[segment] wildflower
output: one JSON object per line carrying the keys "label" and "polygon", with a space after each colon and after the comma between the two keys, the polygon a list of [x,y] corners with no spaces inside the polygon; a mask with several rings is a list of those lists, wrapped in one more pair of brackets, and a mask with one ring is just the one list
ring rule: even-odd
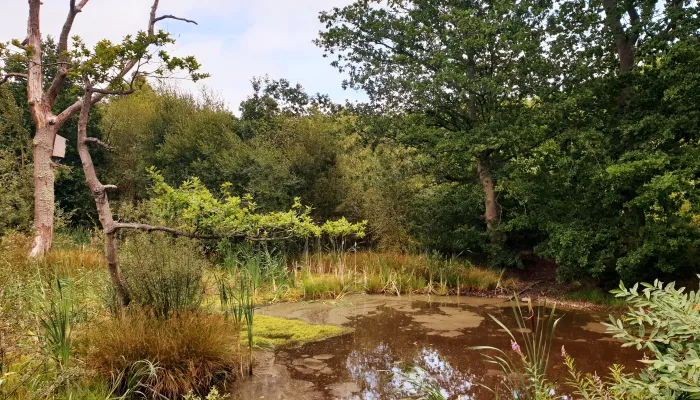
{"label": "wildflower", "polygon": [[513,351],[520,355],[522,355],[520,347],[517,342],[513,341],[511,341],[511,347]]}
{"label": "wildflower", "polygon": [[568,356],[567,355],[564,345],[562,345],[561,352],[562,356],[564,357]]}

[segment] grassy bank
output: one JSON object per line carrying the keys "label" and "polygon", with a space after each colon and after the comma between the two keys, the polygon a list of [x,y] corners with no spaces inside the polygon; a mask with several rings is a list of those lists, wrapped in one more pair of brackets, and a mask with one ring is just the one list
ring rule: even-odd
{"label": "grassy bank", "polygon": [[626,303],[624,299],[618,298],[611,294],[599,288],[593,287],[580,287],[564,293],[561,297],[564,299],[577,302],[589,303],[602,306],[616,308],[622,308],[626,306]]}
{"label": "grassy bank", "polygon": [[[294,258],[276,250],[263,247],[240,246],[213,254],[194,241],[173,239],[163,235],[132,236],[121,246],[120,263],[132,296],[131,306],[123,312],[115,312],[114,296],[98,238],[57,235],[55,249],[42,260],[27,260],[31,239],[23,235],[13,234],[3,237],[0,246],[0,398],[24,399],[51,398],[91,399],[126,398],[138,391],[178,397],[190,391],[204,397],[211,387],[226,387],[247,373],[249,347],[245,318],[234,319],[220,299],[222,283],[230,284],[233,297],[251,296],[250,304],[259,305],[274,302],[340,298],[353,292],[399,295],[414,293],[437,295],[487,293],[512,290],[517,282],[503,278],[502,271],[478,268],[460,259],[430,254],[409,254],[397,252],[343,251],[303,254]],[[342,328],[315,325],[264,316],[252,316],[253,326],[252,346],[263,348],[287,347],[342,334]],[[249,286],[241,292],[242,277]]]}
{"label": "grassy bank", "polygon": [[[420,294],[442,295],[499,293],[513,290],[517,284],[516,280],[503,278],[504,271],[476,267],[465,261],[455,258],[436,255],[365,251],[349,252],[342,254],[320,253],[303,256],[291,261],[270,255],[266,249],[259,250],[257,254],[238,252],[223,262],[231,269],[255,278],[257,303],[322,299],[336,299],[350,293],[387,294],[391,295]],[[251,258],[264,261],[250,262]]]}

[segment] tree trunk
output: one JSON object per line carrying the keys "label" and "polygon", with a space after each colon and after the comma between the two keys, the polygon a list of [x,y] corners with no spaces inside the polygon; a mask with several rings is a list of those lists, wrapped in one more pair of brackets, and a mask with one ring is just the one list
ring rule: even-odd
{"label": "tree trunk", "polygon": [[105,256],[107,263],[111,281],[115,290],[115,294],[117,303],[122,306],[127,306],[130,302],[130,296],[124,282],[118,262],[118,258],[116,232],[109,232],[103,228],[105,244]]}
{"label": "tree trunk", "polygon": [[130,297],[122,276],[118,260],[115,224],[112,214],[105,186],[98,180],[88,146],[87,125],[92,99],[92,93],[87,83],[79,118],[78,129],[77,146],[87,185],[95,200],[99,219],[103,230],[105,243],[105,256],[110,276],[115,292],[118,304],[124,306],[129,305]]}
{"label": "tree trunk", "polygon": [[54,203],[54,171],[52,161],[53,146],[57,129],[50,106],[46,105],[43,89],[42,52],[41,47],[40,16],[41,0],[30,0],[29,4],[28,37],[28,45],[32,50],[29,61],[27,75],[27,93],[29,107],[36,129],[33,146],[34,182],[34,223],[35,237],[30,256],[41,257],[51,248],[53,231]]}
{"label": "tree trunk", "polygon": [[35,257],[43,257],[45,253],[50,250],[52,243],[54,212],[54,168],[52,160],[53,147],[53,143],[55,139],[56,129],[54,125],[49,125],[42,127],[37,127],[33,150],[34,204],[34,224],[35,236],[30,256]]}
{"label": "tree trunk", "polygon": [[477,158],[477,172],[484,191],[484,199],[485,209],[484,218],[486,222],[488,230],[490,231],[499,224],[499,219],[495,194],[495,182],[492,180],[489,162],[488,155],[482,155]]}
{"label": "tree trunk", "polygon": [[[634,34],[628,34],[622,25],[621,18],[622,16],[618,9],[617,0],[602,0],[603,6],[606,17],[606,23],[612,32],[616,48],[620,63],[620,72],[623,73],[630,71],[634,66],[635,61],[634,48],[636,38]],[[631,7],[627,12],[633,25],[639,18],[635,9]]]}

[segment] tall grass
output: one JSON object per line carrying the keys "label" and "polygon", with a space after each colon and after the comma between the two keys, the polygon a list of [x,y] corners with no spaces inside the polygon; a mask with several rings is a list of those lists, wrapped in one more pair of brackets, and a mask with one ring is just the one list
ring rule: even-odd
{"label": "tall grass", "polygon": [[162,234],[138,234],[128,238],[124,246],[120,257],[124,278],[130,293],[133,303],[150,310],[160,318],[169,318],[178,313],[198,309],[201,303],[203,288],[203,269],[208,265],[208,261],[202,254],[194,241],[182,238],[174,239]]}
{"label": "tall grass", "polygon": [[265,283],[274,286],[283,281],[288,277],[287,263],[287,255],[284,249],[265,243],[252,243],[248,242],[238,243],[224,241],[219,244],[219,252],[222,254],[223,264],[228,271],[234,270],[243,271],[252,281],[255,287],[260,287]]}
{"label": "tall grass", "polygon": [[39,336],[40,341],[51,357],[60,368],[67,368],[73,348],[73,335],[75,318],[78,311],[76,300],[74,296],[74,283],[68,279],[56,278],[54,283],[47,292],[43,287],[38,298],[39,305],[38,322],[43,331]]}
{"label": "tall grass", "polygon": [[611,307],[622,308],[626,307],[626,301],[602,290],[594,287],[584,287],[565,293],[562,297],[572,300],[592,303]]}
{"label": "tall grass", "polygon": [[[156,366],[155,376],[148,379],[142,386],[142,390],[149,390],[149,397],[180,398],[191,391],[198,394],[206,394],[212,386],[225,385],[235,379],[239,366],[237,345],[239,333],[235,326],[219,315],[211,315],[200,312],[183,312],[172,318],[166,320],[157,318],[146,312],[138,310],[131,310],[121,318],[102,321],[91,328],[86,334],[82,349],[87,363],[106,378],[121,374],[129,376],[125,371],[133,370],[135,364],[148,360]],[[118,380],[121,384],[117,393],[122,395],[126,389],[126,380]]]}
{"label": "tall grass", "polygon": [[398,295],[412,293],[445,295],[452,294],[467,294],[472,292],[497,291],[513,287],[516,283],[510,279],[503,279],[503,271],[475,267],[469,263],[456,257],[448,257],[437,254],[414,254],[395,252],[383,252],[360,251],[351,253],[340,267],[337,263],[337,254],[318,254],[307,259],[309,263],[301,266],[301,273],[296,276],[295,283],[300,286],[301,295],[307,298],[337,298],[348,292],[381,293]]}
{"label": "tall grass", "polygon": [[[219,292],[220,305],[223,309],[225,317],[231,316],[235,325],[239,328],[245,326],[248,344],[248,355],[249,375],[253,374],[253,348],[254,342],[253,335],[255,280],[250,277],[246,271],[236,271],[229,269],[226,275],[217,277]],[[234,282],[238,283],[237,291]]]}

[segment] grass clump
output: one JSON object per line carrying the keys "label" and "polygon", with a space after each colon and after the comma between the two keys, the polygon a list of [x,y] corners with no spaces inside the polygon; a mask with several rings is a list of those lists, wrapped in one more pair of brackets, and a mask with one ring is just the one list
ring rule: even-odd
{"label": "grass clump", "polygon": [[[117,382],[117,386],[125,385],[131,374],[123,372],[132,370],[134,365],[147,360],[153,363],[155,370],[154,376],[148,376],[142,386],[152,397],[179,398],[190,392],[197,394],[206,394],[211,387],[219,385],[224,386],[235,378],[240,368],[239,358],[237,353],[239,334],[238,330],[221,316],[194,312],[181,313],[171,319],[158,319],[145,312],[131,310],[121,318],[105,320],[97,324],[86,334],[84,350],[87,363],[105,377],[124,376],[123,382]],[[119,387],[123,391],[127,388]]]}
{"label": "grass clump", "polygon": [[330,325],[322,325],[310,324],[299,320],[287,319],[263,315],[257,315],[255,319],[253,334],[253,340],[254,346],[268,349],[286,347],[296,347],[310,342],[317,341],[341,335],[347,332],[347,329],[341,327]]}
{"label": "grass clump", "polygon": [[594,287],[584,287],[565,293],[564,296],[567,299],[576,301],[587,302],[611,307],[622,308],[626,306],[626,301],[602,290]]}
{"label": "grass clump", "polygon": [[157,317],[168,318],[180,312],[199,308],[203,289],[203,272],[208,263],[199,250],[194,241],[183,238],[172,239],[163,234],[151,234],[136,234],[125,242],[120,259],[124,278],[129,291],[132,302],[144,308],[151,310]]}

